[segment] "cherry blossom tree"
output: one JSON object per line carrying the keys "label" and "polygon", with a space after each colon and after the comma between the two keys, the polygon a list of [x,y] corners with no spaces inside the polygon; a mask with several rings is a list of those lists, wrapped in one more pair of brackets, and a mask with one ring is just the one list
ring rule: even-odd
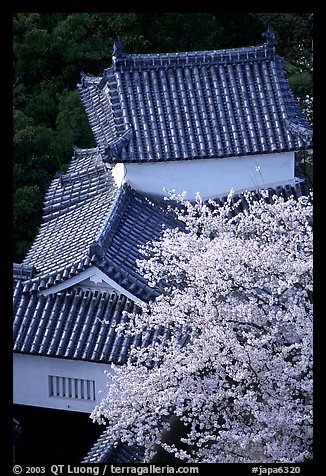
{"label": "cherry blossom tree", "polygon": [[[285,199],[260,191],[260,198],[247,192],[239,203],[231,194],[223,205],[212,202],[203,203],[199,196],[193,205],[182,197],[177,213],[180,226],[174,229],[165,229],[162,241],[147,245],[139,266],[151,285],[161,292],[153,302],[142,305],[142,312],[137,319],[130,319],[128,327],[118,326],[117,332],[130,333],[139,344],[131,350],[128,364],[115,368],[116,373],[108,386],[108,394],[91,415],[94,421],[106,423],[112,442],[122,441],[144,447],[146,462],[152,461],[158,451],[164,451],[187,463],[247,462],[276,463],[308,461],[312,456],[312,196]],[[179,431],[178,441],[168,437],[171,425]],[[240,202],[246,206],[240,210]]]}

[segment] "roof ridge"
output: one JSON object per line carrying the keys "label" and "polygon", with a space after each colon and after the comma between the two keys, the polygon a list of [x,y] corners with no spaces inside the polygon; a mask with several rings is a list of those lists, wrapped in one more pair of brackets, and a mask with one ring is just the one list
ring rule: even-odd
{"label": "roof ridge", "polygon": [[121,155],[122,149],[126,147],[133,133],[131,126],[129,124],[129,127],[122,133],[118,134],[116,138],[109,142],[105,148],[105,152],[110,160],[113,159],[118,159]]}
{"label": "roof ridge", "polygon": [[278,73],[278,80],[280,87],[282,90],[282,95],[280,95],[280,100],[284,105],[286,116],[283,120],[286,126],[290,132],[298,137],[305,145],[305,147],[312,147],[312,134],[313,136],[312,126],[307,118],[303,115],[299,104],[295,97],[294,93],[291,89],[286,76],[285,63],[281,57],[276,57],[275,67]]}
{"label": "roof ridge", "polygon": [[[153,66],[156,60],[160,63],[166,59],[170,60],[173,59],[180,62],[185,58],[186,60],[193,59],[197,60],[199,56],[201,64],[203,63],[203,56],[205,61],[206,56],[210,57],[215,56],[224,58],[226,55],[226,59],[234,61],[235,57],[239,60],[243,61],[245,55],[249,60],[249,53],[251,53],[250,59],[258,59],[262,55],[264,60],[268,56],[274,57],[276,52],[275,47],[277,43],[275,32],[271,26],[268,26],[267,30],[262,33],[262,35],[265,39],[264,43],[257,45],[252,45],[234,48],[228,48],[213,50],[200,50],[162,53],[142,53],[128,54],[123,52],[124,44],[119,38],[114,41],[112,55],[112,67],[104,70],[104,73],[108,72],[116,67],[120,63],[126,62],[129,60],[133,61],[142,60],[146,62],[146,67],[149,66],[145,60],[152,60]],[[81,74],[84,78],[87,77],[83,71]]]}
{"label": "roof ridge", "polygon": [[75,179],[80,179],[88,176],[95,172],[96,173],[97,173],[106,169],[103,163],[101,164],[95,163],[95,164],[87,168],[80,170],[69,172],[69,169],[66,173],[62,174],[58,171],[55,175],[55,178],[59,178],[62,187],[64,183],[68,183]]}
{"label": "roof ridge", "polygon": [[[77,86],[84,107],[96,142],[100,151],[104,154],[104,150],[108,143],[116,138],[121,130],[121,114],[117,114],[115,98],[111,98],[110,90],[112,89],[112,84],[108,85],[108,79],[105,74],[101,77],[94,78],[87,76],[83,72],[81,82]],[[97,107],[104,111],[100,118],[96,112]],[[108,86],[109,91],[106,90]]]}
{"label": "roof ridge", "polygon": [[94,76],[86,74],[84,71],[82,71],[80,72],[81,80],[80,78],[80,83],[77,84],[77,88],[79,89],[84,87],[90,84],[94,84],[98,87],[100,83],[102,87],[102,82],[101,82],[103,78],[102,76]]}
{"label": "roof ridge", "polygon": [[[121,187],[121,188],[116,197],[106,220],[98,237],[90,246],[90,251],[94,246],[98,246],[102,249],[104,245],[108,246],[114,235],[114,231],[117,229],[119,221],[120,221],[124,210],[127,206],[131,197],[130,192],[131,188],[126,184]],[[107,233],[110,230],[110,235],[108,238]]]}
{"label": "roof ridge", "polygon": [[73,159],[77,159],[82,156],[88,155],[89,153],[93,154],[95,153],[99,153],[99,149],[97,146],[88,148],[81,148],[75,145],[73,146],[74,154]]}
{"label": "roof ridge", "polygon": [[183,52],[139,54],[124,54],[118,57],[112,57],[112,67],[103,70],[106,73],[113,68],[114,70],[133,67],[150,69],[160,67],[196,65],[219,64],[223,63],[252,62],[252,61],[265,60],[268,58],[274,59],[276,51],[275,46],[268,42],[260,45],[226,49]]}

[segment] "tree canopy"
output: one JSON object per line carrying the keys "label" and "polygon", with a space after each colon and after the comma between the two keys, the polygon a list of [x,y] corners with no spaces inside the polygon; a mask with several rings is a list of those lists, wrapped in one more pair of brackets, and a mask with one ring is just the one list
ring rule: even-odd
{"label": "tree canopy", "polygon": [[[232,203],[232,197],[221,207],[211,201],[205,204],[198,198],[197,203],[181,202],[183,208],[175,213],[185,227],[165,230],[162,240],[148,245],[144,250],[145,259],[139,262],[140,269],[154,287],[160,290],[160,296],[148,304],[143,304],[141,318],[117,326],[117,331],[136,338],[137,346],[133,345],[127,365],[114,367],[116,375],[109,377],[108,394],[91,414],[95,421],[107,423],[107,431],[112,444],[120,441],[144,447],[146,462],[230,463],[297,463],[310,460],[312,456],[312,204],[310,197],[286,200],[263,191],[258,201],[252,193],[247,193],[245,210],[234,215],[238,202]],[[147,345],[149,334],[158,336],[151,345]]]}
{"label": "tree canopy", "polygon": [[[13,17],[13,128],[14,155],[13,166],[14,182],[13,186],[14,200],[14,261],[21,261],[31,244],[41,220],[43,196],[55,172],[64,171],[71,157],[73,145],[84,148],[96,146],[76,88],[82,70],[92,75],[99,75],[111,64],[112,44],[118,37],[122,40],[127,53],[146,53],[228,48],[263,43],[262,34],[270,24],[275,28],[278,40],[278,53],[285,58],[292,85],[297,93],[303,96],[312,93],[311,51],[312,15],[307,13],[15,13]],[[21,219],[25,213],[27,194],[31,206],[28,215]]]}

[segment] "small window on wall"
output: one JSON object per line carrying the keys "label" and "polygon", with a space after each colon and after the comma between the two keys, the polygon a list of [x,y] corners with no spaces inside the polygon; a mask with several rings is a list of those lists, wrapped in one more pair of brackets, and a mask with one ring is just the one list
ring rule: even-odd
{"label": "small window on wall", "polygon": [[48,381],[49,387],[49,397],[57,397],[62,398],[84,400],[91,401],[95,401],[95,381],[68,377],[56,376],[49,375]]}

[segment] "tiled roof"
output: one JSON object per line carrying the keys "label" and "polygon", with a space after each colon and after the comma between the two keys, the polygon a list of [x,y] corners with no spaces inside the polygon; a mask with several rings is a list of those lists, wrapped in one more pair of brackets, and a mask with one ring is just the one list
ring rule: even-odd
{"label": "tiled roof", "polygon": [[15,286],[13,307],[14,315],[13,335],[14,343],[14,352],[23,353],[34,355],[104,363],[124,364],[127,360],[128,352],[132,347],[146,346],[154,342],[163,335],[164,329],[149,330],[144,335],[135,337],[125,336],[115,330],[119,324],[127,323],[129,318],[126,313],[135,316],[140,313],[139,307],[131,300],[125,296],[112,292],[86,289],[75,287],[45,296],[34,293],[30,295],[23,291],[23,283],[19,281]]}
{"label": "tiled roof", "polygon": [[[115,332],[115,326],[125,319],[124,311],[135,313],[139,312],[139,308],[132,301],[122,294],[119,298],[114,292],[87,289],[75,286],[46,296],[35,292],[35,279],[23,276],[15,280],[13,309],[14,317],[14,351],[16,352],[53,357],[122,364],[126,361],[128,352],[132,345],[147,345],[155,340],[163,330],[158,329],[143,336],[143,340],[133,340],[129,337],[123,337]],[[112,211],[111,221],[107,221],[107,229],[97,246],[99,250],[93,259],[100,269],[128,291],[145,301],[157,295],[147,284],[136,269],[136,259],[140,257],[138,246],[152,239],[159,239],[163,225],[172,227],[176,225],[175,219],[159,207],[152,204],[127,187],[117,200]],[[270,197],[275,193],[286,198],[292,195],[296,197],[306,193],[304,181],[293,186],[279,187],[270,190]],[[233,213],[237,213],[243,209],[245,205],[244,198]],[[222,204],[226,197],[216,200]],[[238,201],[241,196],[234,196],[234,201]]]}
{"label": "tiled roof", "polygon": [[[78,274],[93,265],[97,267],[119,285],[141,300],[147,301],[157,294],[137,270],[136,260],[142,257],[139,247],[150,241],[159,239],[165,226],[173,227],[178,224],[172,214],[167,212],[165,201],[153,202],[126,186],[116,192],[111,182],[107,180],[108,190],[104,189],[99,191],[98,195],[91,193],[93,199],[82,198],[72,210],[62,206],[63,202],[60,195],[66,193],[65,203],[71,204],[72,191],[62,191],[56,179],[52,185],[53,190],[51,203],[47,196],[45,210],[48,211],[38,236],[22,265],[14,265],[14,276],[29,278],[23,281],[23,292],[28,293],[44,290],[61,283]],[[77,192],[82,195],[82,188]]]}
{"label": "tiled roof", "polygon": [[[43,256],[55,271],[51,273],[35,273],[35,269],[28,264],[14,265],[14,351],[29,354],[103,362],[123,363],[132,342],[116,335],[114,328],[123,318],[123,310],[136,311],[132,302],[123,295],[118,299],[115,293],[85,290],[71,287],[47,296],[35,292],[60,283],[79,273],[88,265],[93,264],[127,291],[146,302],[157,294],[147,283],[137,270],[136,260],[141,257],[139,246],[152,240],[159,239],[165,226],[176,227],[176,221],[163,204],[150,202],[144,196],[126,187],[120,190],[103,223],[92,221],[94,227],[97,223],[102,225],[97,230],[98,240],[84,244],[84,249],[79,245],[81,252],[88,252],[88,260],[83,268],[80,264],[80,258],[74,255],[75,238],[70,240],[71,252],[66,254],[71,260],[65,268],[56,268],[57,257],[43,255],[42,245],[45,237],[39,238],[34,245],[35,264],[38,268],[43,262]],[[75,233],[76,222],[66,222],[70,216],[64,215],[62,222],[55,220],[53,242],[64,236]],[[58,192],[52,194],[59,209],[62,202],[58,198]],[[109,325],[105,324],[103,320],[108,321]]]}
{"label": "tiled roof", "polygon": [[122,464],[143,463],[144,452],[144,448],[137,446],[129,446],[125,443],[120,443],[113,445],[110,441],[105,430],[94,445],[89,451],[81,463],[94,463],[98,464],[101,463]]}
{"label": "tiled roof", "polygon": [[269,38],[265,44],[237,49],[159,54],[118,54],[112,58],[112,67],[105,70],[102,77],[94,78],[84,75],[78,88],[98,146],[104,160],[110,162],[146,162],[206,158],[217,158],[297,150],[311,144],[312,130],[288,85],[282,58],[276,55],[273,41]]}
{"label": "tiled roof", "polygon": [[44,205],[43,220],[36,238],[22,264],[37,268],[33,278],[36,283],[39,278],[38,286],[45,287],[61,280],[62,276],[69,277],[90,266],[92,259],[89,248],[92,243],[97,239],[106,221],[118,192],[111,172],[103,162],[97,149],[90,149],[86,150],[77,150],[67,173],[59,176],[53,180],[45,197]]}
{"label": "tiled roof", "polygon": [[129,337],[123,337],[115,331],[115,327],[120,323],[125,321],[124,311],[135,313],[139,312],[135,304],[125,296],[107,292],[93,291],[77,288],[72,288],[47,296],[35,294],[30,295],[22,292],[23,287],[22,283],[18,282],[15,289],[13,306],[14,312],[14,325],[13,329],[14,347],[15,352],[51,357],[75,359],[101,363],[111,363],[120,364],[125,362],[128,351],[131,345],[140,345],[139,339],[135,341]]}
{"label": "tiled roof", "polygon": [[32,292],[44,290],[61,283],[78,274],[93,265],[97,266],[111,279],[137,297],[145,301],[153,297],[153,290],[147,286],[146,280],[136,271],[136,260],[141,257],[138,246],[161,236],[163,226],[176,226],[176,221],[166,210],[165,201],[149,202],[144,196],[132,190],[127,186],[117,189],[110,168],[103,162],[98,149],[90,149],[86,150],[76,149],[67,174],[58,176],[53,180],[45,197],[43,221],[36,238],[23,263],[14,265],[14,278],[24,278],[24,292]]}
{"label": "tiled roof", "polygon": [[166,208],[165,202],[160,201],[156,202],[150,201],[141,194],[128,187],[124,187],[121,192],[107,224],[107,229],[102,234],[97,243],[99,247],[101,256],[95,260],[95,264],[107,275],[117,283],[143,301],[147,301],[157,294],[153,289],[148,286],[146,281],[138,271],[136,261],[142,257],[139,248],[149,242],[161,238],[164,227],[171,227],[182,226]]}

